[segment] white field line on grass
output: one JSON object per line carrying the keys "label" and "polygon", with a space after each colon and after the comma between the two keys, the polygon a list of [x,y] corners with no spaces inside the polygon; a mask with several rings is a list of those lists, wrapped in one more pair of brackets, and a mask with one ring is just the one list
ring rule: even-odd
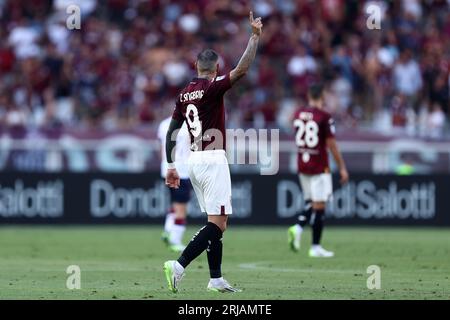
{"label": "white field line on grass", "polygon": [[361,273],[361,270],[351,269],[343,270],[345,269],[325,269],[307,268],[309,269],[301,268],[289,268],[273,267],[266,265],[272,263],[269,261],[262,261],[260,262],[244,263],[237,265],[242,269],[251,271],[258,270],[274,271],[283,272],[292,272],[315,273],[339,273],[343,274],[356,273]]}

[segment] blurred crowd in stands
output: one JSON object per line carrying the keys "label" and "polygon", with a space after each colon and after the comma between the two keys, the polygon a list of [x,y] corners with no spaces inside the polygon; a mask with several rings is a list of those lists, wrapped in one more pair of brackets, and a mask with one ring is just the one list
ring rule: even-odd
{"label": "blurred crowd in stands", "polygon": [[[450,45],[450,0],[422,0],[374,1],[342,0],[135,0],[0,0],[0,127],[57,128],[61,127],[123,129],[154,125],[170,114],[179,91],[195,73],[194,64],[197,53],[208,46],[221,53],[221,72],[229,71],[235,66],[247,43],[249,34],[248,11],[252,8],[256,16],[261,16],[264,24],[263,35],[256,62],[249,74],[226,96],[230,126],[278,127],[287,130],[290,126],[290,117],[295,107],[304,103],[307,84],[322,80],[327,86],[327,106],[342,128],[368,127],[377,129],[380,133],[417,135],[441,139],[449,119]],[[66,7],[76,3],[81,9],[81,30],[69,30],[66,25],[67,16]],[[381,14],[381,30],[369,29],[367,22],[369,5],[376,5]]]}

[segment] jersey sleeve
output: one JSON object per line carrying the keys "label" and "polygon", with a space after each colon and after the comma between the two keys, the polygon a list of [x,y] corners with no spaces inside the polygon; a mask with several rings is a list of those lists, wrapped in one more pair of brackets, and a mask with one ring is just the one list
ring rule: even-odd
{"label": "jersey sleeve", "polygon": [[232,86],[230,77],[230,73],[227,73],[227,74],[219,76],[216,77],[211,84],[209,90],[214,94],[219,96],[220,95],[224,95]]}
{"label": "jersey sleeve", "polygon": [[325,138],[334,138],[335,136],[336,129],[335,128],[335,123],[334,119],[330,116],[329,115],[326,119],[325,126]]}

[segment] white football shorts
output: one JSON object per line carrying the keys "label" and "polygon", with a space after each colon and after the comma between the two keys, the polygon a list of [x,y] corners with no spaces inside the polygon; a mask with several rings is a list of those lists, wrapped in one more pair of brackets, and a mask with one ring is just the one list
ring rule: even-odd
{"label": "white football shorts", "polygon": [[208,150],[192,152],[188,160],[188,169],[191,182],[199,203],[201,210],[209,215],[228,215],[232,214],[231,195],[231,178],[226,154],[224,150]]}
{"label": "white football shorts", "polygon": [[330,173],[322,173],[324,174],[310,175],[300,174],[299,177],[301,187],[304,194],[304,200],[310,200],[313,202],[326,202],[331,199],[333,190],[332,189],[332,177]]}

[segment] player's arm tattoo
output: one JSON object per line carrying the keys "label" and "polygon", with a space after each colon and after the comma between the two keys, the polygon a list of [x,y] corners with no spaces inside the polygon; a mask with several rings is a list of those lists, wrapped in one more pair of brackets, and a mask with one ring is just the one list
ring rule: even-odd
{"label": "player's arm tattoo", "polygon": [[174,161],[172,152],[176,146],[176,140],[179,130],[181,127],[183,123],[183,121],[172,119],[170,123],[168,131],[166,135],[166,141],[165,145],[166,157],[167,163],[173,163]]}
{"label": "player's arm tattoo", "polygon": [[240,60],[237,66],[230,73],[230,79],[232,84],[234,83],[246,74],[255,58],[259,40],[259,36],[254,34],[250,38],[247,47]]}

